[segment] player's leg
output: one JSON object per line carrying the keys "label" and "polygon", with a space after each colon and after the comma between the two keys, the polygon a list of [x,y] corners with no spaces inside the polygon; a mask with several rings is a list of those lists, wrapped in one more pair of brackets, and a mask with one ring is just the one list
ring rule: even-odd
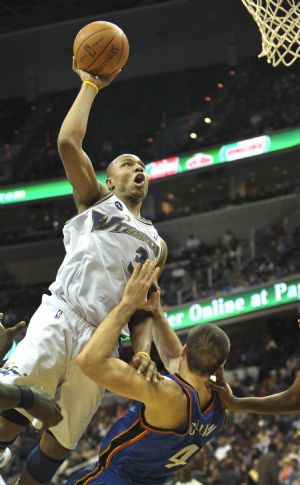
{"label": "player's leg", "polygon": [[26,464],[25,468],[19,480],[19,485],[35,485],[49,482],[65,459],[69,451],[75,449],[79,440],[99,406],[104,390],[84,375],[76,363],[75,358],[81,349],[90,338],[94,329],[87,323],[72,321],[73,337],[77,343],[73,346],[72,354],[68,360],[63,383],[58,390],[59,402],[64,419],[56,426],[49,431],[43,434],[40,444],[35,448],[28,458]]}
{"label": "player's leg", "polygon": [[25,467],[18,481],[18,485],[38,485],[48,483],[53,477],[60,466],[66,458],[70,450],[67,449],[61,445],[52,434],[51,432],[47,431],[42,434],[40,442],[32,451],[27,459]]}
{"label": "player's leg", "polygon": [[[59,383],[63,382],[64,375],[68,353],[66,347],[72,346],[72,336],[68,334],[68,327],[63,316],[59,314],[59,320],[57,317],[58,308],[52,302],[50,297],[43,298],[43,302],[31,319],[25,338],[20,342],[11,357],[0,371],[0,380],[7,384],[26,385],[31,386],[38,385],[42,387],[50,396],[55,397]],[[2,418],[0,422],[0,440],[2,444],[2,455],[5,450],[27,423],[33,419],[27,411],[16,409],[18,410],[6,411],[2,412]]]}
{"label": "player's leg", "polygon": [[9,461],[11,457],[10,446],[15,440],[18,435],[23,431],[28,423],[28,419],[23,416],[15,410],[7,410],[2,412],[0,418],[0,468],[4,468]]}

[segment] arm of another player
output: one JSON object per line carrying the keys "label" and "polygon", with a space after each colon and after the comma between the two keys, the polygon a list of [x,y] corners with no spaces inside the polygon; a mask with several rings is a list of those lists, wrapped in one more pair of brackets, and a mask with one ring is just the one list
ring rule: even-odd
{"label": "arm of another player", "polygon": [[0,383],[0,409],[3,410],[15,408],[19,408],[27,410],[31,415],[41,421],[43,424],[44,429],[56,425],[62,420],[62,416],[60,408],[53,398],[52,398],[43,392],[33,387],[12,385]]}
{"label": "arm of another player", "polygon": [[88,81],[95,85],[97,89],[92,85],[90,84],[82,84],[81,88],[72,106],[66,116],[61,127],[58,138],[58,151],[65,169],[67,177],[73,188],[74,198],[77,209],[79,213],[85,210],[100,198],[108,193],[108,189],[103,185],[98,182],[95,172],[90,159],[84,151],[82,147],[83,140],[86,132],[90,111],[98,90],[99,91],[108,85],[119,72],[115,73],[108,78],[97,79],[84,71],[77,68],[73,59],[73,69],[83,82]]}
{"label": "arm of another player", "polygon": [[126,287],[121,301],[110,313],[104,320],[97,329],[90,340],[78,356],[76,360],[84,373],[90,378],[105,388],[120,395],[147,403],[149,403],[156,392],[157,386],[152,384],[139,374],[131,366],[117,358],[111,357],[114,348],[118,340],[119,335],[124,325],[135,311],[140,308],[151,310],[157,296],[155,294],[147,301],[147,294],[150,287],[156,279],[159,271],[152,262],[147,260],[142,267],[136,265],[133,273]]}
{"label": "arm of another player", "polygon": [[4,328],[3,324],[2,326],[3,313],[0,313],[0,360],[4,359],[5,356],[11,348],[13,344],[15,335],[22,329],[23,329],[26,325],[24,321],[19,322],[18,324],[13,327],[9,328]]}
{"label": "arm of another player", "polygon": [[223,375],[223,371],[220,371],[217,376],[217,383],[210,382],[210,387],[217,392],[219,396],[226,408],[236,412],[240,412],[260,414],[278,414],[299,413],[300,409],[300,372],[297,376],[291,387],[280,393],[264,397],[252,397],[238,398],[233,395],[230,387],[226,382]]}
{"label": "arm of another player", "polygon": [[[130,336],[132,346],[135,354],[133,357],[132,362],[139,373],[146,373],[146,378],[155,381],[157,380],[156,364],[148,357],[150,353],[152,343],[153,331],[153,316],[151,312],[147,312],[142,310],[135,313],[129,322]],[[159,276],[161,273],[167,260],[168,250],[166,242],[161,237],[161,255],[157,265],[160,269]],[[155,281],[149,292],[155,291],[158,287]]]}
{"label": "arm of another player", "polygon": [[[178,368],[180,358],[183,347],[179,339],[169,323],[164,313],[160,303],[160,298],[158,298],[156,305],[152,312],[154,321],[153,330],[153,338],[160,357],[166,369],[171,373],[175,372]],[[159,295],[159,288],[158,293]]]}

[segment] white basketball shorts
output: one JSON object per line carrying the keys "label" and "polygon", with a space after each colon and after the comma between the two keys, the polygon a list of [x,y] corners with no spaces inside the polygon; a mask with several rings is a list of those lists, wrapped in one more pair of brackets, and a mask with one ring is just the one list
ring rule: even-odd
{"label": "white basketball shorts", "polygon": [[[76,314],[69,310],[67,319],[64,311],[59,307],[59,300],[52,296],[43,295],[42,303],[31,319],[25,338],[20,342],[8,361],[0,371],[0,381],[7,384],[15,384],[32,386],[39,385],[51,396],[56,398],[62,408],[63,420],[56,426],[50,429],[61,445],[68,449],[75,449],[79,440],[99,406],[105,390],[83,374],[76,362],[75,358],[90,338],[95,329]],[[27,417],[32,418],[25,410],[17,410]],[[73,314],[75,319],[69,317]]]}

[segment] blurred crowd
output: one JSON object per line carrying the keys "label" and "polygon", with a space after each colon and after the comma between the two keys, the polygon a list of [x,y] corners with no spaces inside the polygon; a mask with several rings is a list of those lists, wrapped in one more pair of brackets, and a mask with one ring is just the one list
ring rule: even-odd
{"label": "blurred crowd", "polygon": [[[254,62],[248,66],[229,70],[222,67],[211,69],[208,77],[202,69],[180,73],[170,81],[169,74],[136,81],[135,90],[125,82],[120,83],[120,93],[111,95],[109,89],[102,102],[108,105],[111,116],[93,130],[93,119],[99,118],[106,106],[95,107],[86,141],[89,152],[97,170],[104,170],[109,160],[121,152],[135,152],[148,161],[214,144],[245,138],[300,124],[299,106],[300,86],[294,72],[279,69],[275,72],[268,67]],[[160,284],[163,304],[167,307],[238,291],[298,273],[300,266],[300,226],[290,233],[281,222],[254,233],[249,240],[240,239],[229,229],[213,245],[206,244],[193,231],[181,247],[171,251]],[[179,473],[168,485],[188,484],[193,485],[263,485],[258,479],[266,467],[279,485],[300,485],[300,420],[295,417],[256,417],[230,414],[224,432],[199,453],[189,468]],[[0,159],[10,166],[1,179],[7,184],[65,176],[56,151],[56,140],[60,124],[74,97],[74,91],[43,98],[32,104],[10,100],[9,110],[3,101],[1,119],[4,128],[0,140]],[[296,358],[300,342],[298,329],[279,321],[273,323],[271,331],[261,336],[260,340],[234,341],[228,365],[231,386],[237,395],[264,395],[283,390],[291,384],[299,364]],[[276,184],[255,181],[243,195],[229,200],[228,181],[222,185],[222,178],[217,171],[219,196],[199,197],[201,181],[190,185],[190,197],[181,198],[180,194],[166,193],[155,198],[155,222],[300,191],[298,181],[291,178],[287,182],[281,173]],[[61,206],[47,202],[40,205],[23,206],[1,227],[1,246],[61,237],[61,227],[74,213],[73,204]],[[111,425],[131,404],[125,401],[107,406],[98,411],[77,448],[62,467],[53,482],[60,485],[78,466],[95,463],[100,442]],[[1,311],[5,312],[4,323],[9,326],[20,319],[28,320],[39,305],[42,293],[47,291],[48,280],[27,288],[22,287],[12,274],[2,265],[0,271]],[[13,483],[38,436],[31,428],[14,443],[14,459],[3,474],[9,485]],[[161,96],[164,84],[168,91],[168,97]],[[211,119],[211,124],[202,124],[205,116]],[[198,136],[190,138],[191,130]],[[131,106],[137,111],[132,117]]]}
{"label": "blurred crowd", "polygon": [[[155,216],[152,222],[158,222],[201,213],[210,212],[216,210],[273,198],[300,192],[300,180],[293,180],[291,176],[284,180],[283,174],[280,174],[277,181],[263,179],[262,177],[257,177],[254,168],[249,175],[252,180],[251,184],[246,181],[243,194],[235,193],[235,197],[230,197],[228,186],[230,182],[229,177],[225,177],[223,173],[208,173],[213,176],[213,181],[204,180],[197,183],[193,180],[188,189],[188,194],[182,190],[174,191],[167,190],[162,194],[155,195],[155,203],[156,207]],[[213,196],[207,196],[208,190],[215,191]]]}
{"label": "blurred crowd", "polygon": [[276,279],[290,276],[298,272],[300,267],[300,227],[291,234],[286,233],[283,224],[278,223],[257,232],[252,240],[239,240],[232,231],[228,230],[223,234],[217,244],[209,246],[192,234],[188,238],[183,246],[170,253],[167,265],[162,275],[160,283],[162,290],[162,299],[165,305],[172,306],[201,298],[219,296],[232,292],[240,291],[252,286],[263,284]]}
{"label": "blurred crowd", "polygon": [[[108,90],[101,104],[95,103],[93,109],[85,142],[86,148],[97,170],[104,170],[111,159],[123,152],[135,152],[146,162],[206,146],[245,138],[296,125],[300,123],[299,106],[300,89],[297,77],[293,72],[279,68],[275,70],[254,60],[247,65],[234,69],[218,66],[162,75],[120,83],[117,92]],[[65,176],[56,149],[56,141],[61,122],[76,95],[73,91],[39,98],[36,102],[29,105],[22,100],[3,101],[1,119],[4,127],[0,140],[0,159],[10,167],[2,179],[6,184]],[[107,109],[111,115],[101,121]],[[196,133],[196,138],[190,139],[190,132]],[[160,96],[164,90],[168,92],[168,96]],[[210,119],[210,123],[203,123],[205,118]],[[18,153],[13,150],[15,146],[19,147]]]}
{"label": "blurred crowd", "polygon": [[[166,485],[190,484],[215,485],[266,485],[270,483],[284,485],[300,485],[300,421],[298,416],[259,416],[228,413],[226,426],[222,433],[197,454],[190,466],[176,475],[173,480],[168,481]],[[299,359],[298,350],[300,342],[300,332],[295,322],[289,321],[272,320],[267,331],[262,338],[254,339],[250,332],[244,332],[244,342],[232,335],[232,350],[227,366],[227,379],[236,395],[241,396],[254,395],[261,396],[282,391],[291,385],[299,368]],[[52,484],[61,484],[80,467],[94,464],[97,458],[100,443],[113,422],[125,412],[132,403],[125,400],[120,402],[113,402],[98,411],[78,445],[76,451],[72,452],[55,477]],[[13,459],[9,467],[4,470],[3,476],[7,481],[8,485],[12,484],[27,456],[37,439],[37,433],[30,428],[13,445]],[[259,481],[259,474],[269,475],[273,481]]]}
{"label": "blurred crowd", "polygon": [[[278,174],[278,183],[271,179],[268,184],[261,174],[256,176],[254,168],[250,174],[252,183],[245,183],[245,190],[242,196],[236,193],[234,198],[230,198],[229,187],[229,178],[219,173],[214,174],[211,181],[206,178],[201,183],[190,180],[188,195],[185,187],[173,189],[171,181],[166,182],[166,187],[163,192],[154,186],[149,195],[150,205],[150,218],[154,224],[169,220],[241,205],[300,192],[300,180],[293,178],[293,173],[288,173],[285,181],[282,174]],[[7,246],[11,244],[17,244],[43,240],[61,238],[64,225],[75,213],[75,206],[71,199],[58,201],[56,200],[3,208],[3,217],[6,223],[0,226],[0,246]],[[147,217],[147,204],[143,212]]]}

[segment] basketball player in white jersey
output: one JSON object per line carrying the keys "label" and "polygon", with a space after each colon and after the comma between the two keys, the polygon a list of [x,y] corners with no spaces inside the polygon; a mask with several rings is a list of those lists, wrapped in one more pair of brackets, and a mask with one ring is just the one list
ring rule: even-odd
{"label": "basketball player in white jersey", "polygon": [[[74,70],[82,80],[81,88],[61,127],[58,139],[58,150],[68,178],[72,186],[78,214],[64,226],[64,240],[66,255],[54,283],[50,286],[51,296],[43,295],[42,303],[32,318],[25,338],[18,346],[0,374],[0,380],[6,383],[34,385],[41,385],[49,395],[57,398],[64,418],[61,423],[42,434],[40,442],[27,459],[26,466],[19,480],[20,484],[36,484],[49,482],[71,449],[76,448],[77,443],[100,404],[103,393],[103,389],[84,375],[76,363],[75,358],[90,338],[96,327],[119,301],[135,262],[142,262],[147,259],[153,260],[162,268],[166,259],[166,246],[151,223],[140,216],[140,209],[148,189],[148,180],[144,165],[138,156],[130,154],[121,155],[109,164],[107,172],[107,188],[98,182],[91,162],[82,148],[90,110],[98,92],[110,83],[116,74],[107,79],[97,79],[73,66]],[[148,316],[131,328],[131,339],[140,371],[145,371],[148,379],[153,373],[153,365],[148,355],[152,338],[152,318]],[[4,413],[0,419],[0,444],[3,464],[8,459],[9,445],[24,428],[31,416],[23,410]]]}
{"label": "basketball player in white jersey", "polygon": [[[58,424],[62,419],[60,409],[55,400],[51,398],[36,388],[31,388],[27,386],[19,386],[0,383],[0,409],[3,410],[9,409],[17,407],[29,410],[32,416],[39,420],[42,420],[45,428]],[[23,320],[13,327],[5,328],[2,324],[3,313],[0,313],[0,361],[4,360],[6,355],[13,345],[14,338],[19,331],[25,327],[25,323]]]}

